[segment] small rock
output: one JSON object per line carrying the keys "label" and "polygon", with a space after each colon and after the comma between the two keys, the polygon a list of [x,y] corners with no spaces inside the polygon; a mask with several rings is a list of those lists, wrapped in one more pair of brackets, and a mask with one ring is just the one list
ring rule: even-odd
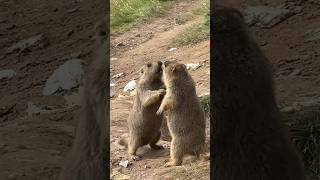
{"label": "small rock", "polygon": [[170,48],[169,51],[171,52],[177,50],[177,48]]}
{"label": "small rock", "polygon": [[127,160],[121,160],[119,163],[119,165],[124,167],[127,168],[129,164],[129,161]]}
{"label": "small rock", "polygon": [[71,9],[66,12],[71,13],[78,11],[80,9],[76,8],[72,8],[74,9]]}
{"label": "small rock", "polygon": [[198,63],[194,64],[195,63],[190,63],[186,65],[187,69],[190,70],[195,70],[199,68],[200,67],[202,66]]}
{"label": "small rock", "polygon": [[39,35],[38,35],[31,37],[27,39],[22,40],[17,43],[12,45],[12,46],[7,49],[7,53],[20,52],[22,52],[26,50],[27,49],[35,48],[39,48],[44,47],[49,44],[49,42],[47,38],[42,34],[41,34]]}
{"label": "small rock", "polygon": [[148,165],[145,165],[144,168],[147,169],[152,168]]}
{"label": "small rock", "polygon": [[136,86],[136,81],[135,80],[131,80],[124,88],[123,92],[126,92],[134,90]]}
{"label": "small rock", "polygon": [[112,79],[116,78],[120,78],[123,74],[124,76],[124,73],[119,73],[117,74],[113,76],[112,75]]}
{"label": "small rock", "polygon": [[43,92],[43,96],[44,94],[46,96],[55,94],[57,91],[62,90],[62,91],[69,90],[80,85],[80,82],[84,73],[82,67],[82,60],[80,59],[73,59],[66,62],[62,65],[56,70],[53,73],[46,82]]}
{"label": "small rock", "polygon": [[271,7],[267,6],[250,6],[246,8],[244,13],[246,22],[251,26],[256,24],[261,27],[264,28],[271,28],[276,25],[295,14],[295,13],[289,10],[278,8]]}
{"label": "small rock", "polygon": [[115,83],[110,83],[110,87],[114,87],[115,85]]}
{"label": "small rock", "polygon": [[130,96],[135,96],[136,95],[136,91],[134,90],[130,92]]}
{"label": "small rock", "polygon": [[16,75],[16,72],[10,69],[6,69],[4,70],[0,70],[0,80],[5,79],[10,79]]}
{"label": "small rock", "polygon": [[109,60],[114,61],[118,60],[118,58],[113,57]]}
{"label": "small rock", "polygon": [[297,69],[296,69],[289,75],[293,76],[300,75],[301,74],[301,70]]}
{"label": "small rock", "polygon": [[116,44],[116,47],[122,47],[126,45],[122,42],[120,42]]}

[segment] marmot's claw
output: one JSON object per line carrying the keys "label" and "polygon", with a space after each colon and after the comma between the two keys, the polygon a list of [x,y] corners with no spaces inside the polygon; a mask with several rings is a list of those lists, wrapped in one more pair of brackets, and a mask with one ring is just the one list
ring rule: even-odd
{"label": "marmot's claw", "polygon": [[159,109],[156,113],[156,115],[161,115],[162,113],[161,109],[160,111]]}

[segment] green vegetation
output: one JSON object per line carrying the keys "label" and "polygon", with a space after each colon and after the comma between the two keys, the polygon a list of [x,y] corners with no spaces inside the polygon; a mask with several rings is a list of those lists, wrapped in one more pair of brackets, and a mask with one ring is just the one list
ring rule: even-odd
{"label": "green vegetation", "polygon": [[306,167],[306,169],[310,177],[308,178],[320,178],[320,111],[306,111],[296,115],[294,120],[290,122],[290,129],[293,141],[296,147],[300,152]]}
{"label": "green vegetation", "polygon": [[208,39],[210,36],[210,4],[208,0],[202,0],[202,5],[200,9],[196,11],[195,10],[193,14],[202,16],[202,21],[187,29],[181,34],[179,35],[173,40],[172,45],[178,47],[191,45],[196,44],[203,41]]}
{"label": "green vegetation", "polygon": [[210,95],[207,95],[199,97],[201,104],[205,112],[206,116],[210,118]]}
{"label": "green vegetation", "polygon": [[125,31],[134,26],[138,24],[143,23],[149,20],[154,17],[158,16],[171,6],[173,4],[172,1],[160,0],[111,0],[111,4],[110,23],[111,32],[121,32]]}
{"label": "green vegetation", "polygon": [[175,21],[176,23],[176,24],[180,25],[184,24],[188,21],[194,18],[194,15],[191,13],[187,13],[183,14],[177,17]]}

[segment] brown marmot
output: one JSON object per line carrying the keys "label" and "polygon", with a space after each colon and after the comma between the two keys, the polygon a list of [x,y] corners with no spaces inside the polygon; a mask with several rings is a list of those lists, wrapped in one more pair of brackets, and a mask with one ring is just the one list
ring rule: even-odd
{"label": "brown marmot", "polygon": [[195,84],[192,78],[188,72],[184,64],[176,63],[164,63],[163,68],[163,78],[166,88],[166,94],[157,112],[160,116],[165,110],[167,114],[167,123],[172,138],[170,150],[170,161],[165,164],[165,166],[177,166],[182,164],[183,156],[187,154],[199,157],[204,151],[205,141],[205,116],[198,97],[197,98]]}
{"label": "brown marmot", "polygon": [[217,180],[301,180],[305,179],[302,163],[291,142],[288,131],[281,120],[281,115],[277,106],[274,92],[271,66],[255,41],[251,36],[240,12],[234,9],[221,6],[215,6],[211,12],[211,21],[213,38],[211,51],[212,55],[211,66],[213,74],[212,78],[213,100],[213,120],[214,124],[212,140],[213,156],[213,177]]}
{"label": "brown marmot", "polygon": [[163,149],[163,147],[156,144],[160,138],[161,134],[160,130],[163,119],[163,115],[156,115],[156,112],[160,105],[164,95],[166,91],[160,88],[164,86],[162,79],[162,62],[158,61],[159,62],[148,63],[140,69],[141,76],[138,80],[136,87],[136,95],[134,101],[133,107],[130,113],[127,121],[129,130],[128,147],[128,151],[129,155],[132,160],[138,160],[140,157],[136,153],[137,149],[142,146],[149,144],[152,149]]}

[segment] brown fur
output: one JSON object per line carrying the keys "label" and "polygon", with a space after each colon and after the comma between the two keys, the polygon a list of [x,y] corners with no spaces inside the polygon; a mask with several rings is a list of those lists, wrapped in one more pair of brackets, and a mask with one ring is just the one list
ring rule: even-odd
{"label": "brown fur", "polygon": [[72,148],[68,156],[60,176],[60,180],[106,180],[109,175],[107,174],[107,170],[109,151],[107,151],[107,143],[109,143],[109,138],[107,130],[109,113],[109,101],[106,99],[109,91],[107,81],[109,74],[109,63],[107,62],[107,58],[109,37],[105,38],[104,36],[109,34],[106,30],[106,22],[99,25],[97,30],[96,41],[98,50],[93,61],[89,67],[85,83],[85,87],[81,114]]}
{"label": "brown fur", "polygon": [[156,144],[160,138],[161,134],[160,130],[163,118],[163,115],[156,115],[156,112],[159,107],[165,93],[165,90],[159,88],[163,87],[163,83],[161,79],[162,75],[161,62],[154,62],[152,63],[148,63],[141,68],[141,76],[137,83],[136,90],[136,94],[132,110],[129,116],[127,121],[129,130],[128,147],[128,154],[132,160],[138,160],[140,157],[136,155],[136,152],[139,147],[149,144],[151,148],[156,149],[162,149],[163,147]]}
{"label": "brown fur", "polygon": [[169,131],[166,119],[165,117],[164,119],[161,126],[161,140],[166,141],[171,141],[172,139],[171,134],[170,136],[170,131]]}
{"label": "brown fur", "polygon": [[171,160],[164,166],[177,166],[182,164],[183,156],[187,154],[199,157],[204,152],[205,140],[205,115],[197,96],[194,82],[192,78],[189,74],[184,64],[174,63],[164,64],[164,68],[163,77],[166,88],[166,94],[157,113],[158,114],[162,114],[165,110],[167,114],[167,122],[172,139],[171,143],[170,156]]}
{"label": "brown fur", "polygon": [[215,6],[212,14],[213,38],[212,60],[213,76],[213,119],[214,123],[213,136],[213,178],[218,180],[305,180],[302,164],[288,136],[288,132],[281,120],[280,112],[277,106],[274,93],[272,75],[269,62],[249,33],[243,19],[241,13],[234,9],[219,6]]}

